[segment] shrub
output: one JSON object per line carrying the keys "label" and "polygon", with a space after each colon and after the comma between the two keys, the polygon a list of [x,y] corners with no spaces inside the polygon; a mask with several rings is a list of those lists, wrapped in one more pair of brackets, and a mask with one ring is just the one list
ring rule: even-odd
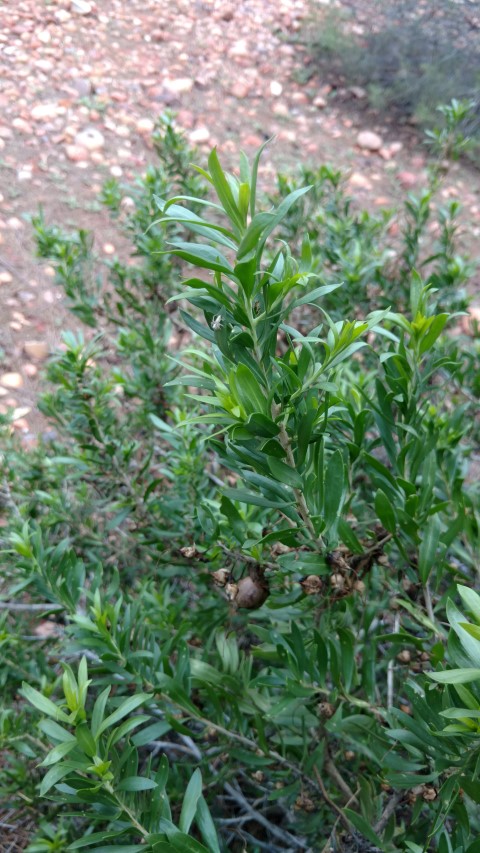
{"label": "shrub", "polygon": [[[53,261],[74,311],[93,328],[86,339],[71,334],[49,367],[50,386],[41,408],[56,424],[57,438],[26,455],[5,428],[2,477],[5,618],[1,634],[5,655],[0,672],[6,695],[0,734],[5,751],[3,796],[16,805],[20,788],[45,822],[30,850],[146,851],[295,850],[473,850],[478,829],[475,745],[468,752],[469,785],[459,760],[472,741],[476,718],[462,712],[458,730],[443,732],[444,712],[462,702],[472,711],[476,688],[453,695],[445,683],[458,677],[443,664],[471,668],[455,638],[445,647],[445,603],[474,582],[477,563],[478,493],[465,482],[471,441],[473,362],[464,361],[446,333],[457,294],[445,270],[456,251],[454,236],[429,264],[426,282],[408,264],[420,255],[430,200],[408,199],[406,233],[395,263],[381,252],[386,219],[352,213],[338,175],[326,169],[313,174],[313,189],[281,177],[275,202],[266,209],[257,187],[260,151],[251,166],[242,155],[238,177],[225,173],[214,150],[202,175],[217,199],[194,190],[184,170],[186,157],[172,170],[168,156],[133,192],[109,183],[103,197],[128,230],[140,259],[132,266],[115,261],[94,275],[88,235],[68,235],[35,219],[39,252]],[[188,334],[181,354],[169,348],[169,324],[178,338],[176,302],[189,304],[179,315]],[[186,151],[170,122],[163,138],[168,152]],[[366,286],[373,276],[383,284],[385,302],[380,308]],[[128,215],[121,214],[124,191],[137,201]],[[186,263],[196,270],[180,287],[176,279]],[[155,258],[142,240],[147,227],[155,243]],[[454,633],[463,617],[449,604]],[[476,598],[465,603],[476,616]]]}
{"label": "shrub", "polygon": [[[364,10],[361,3],[354,8],[329,11],[320,21],[318,10],[312,13],[306,40],[315,65],[327,73],[337,86],[339,77],[343,83],[365,86],[372,106],[379,110],[396,113],[399,119],[413,117],[426,127],[437,124],[436,106],[454,98],[474,101],[474,109],[465,119],[463,126],[465,132],[478,139],[479,127],[479,51],[476,30],[478,26],[474,12],[464,5],[447,0],[420,4],[413,0],[382,0],[373,14]],[[363,11],[361,26],[351,19]]]}

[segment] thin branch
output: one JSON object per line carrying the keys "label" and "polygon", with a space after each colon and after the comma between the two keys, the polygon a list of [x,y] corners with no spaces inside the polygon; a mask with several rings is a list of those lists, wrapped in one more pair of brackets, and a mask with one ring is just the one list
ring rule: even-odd
{"label": "thin branch", "polygon": [[225,788],[231,796],[243,809],[250,817],[265,828],[271,835],[279,840],[283,843],[287,842],[298,850],[306,850],[305,842],[293,836],[287,831],[273,824],[262,814],[252,807],[239,788],[229,783],[225,783]]}
{"label": "thin branch", "polygon": [[405,795],[405,791],[398,791],[390,798],[380,818],[374,826],[373,828],[375,833],[378,834],[385,828],[391,816],[395,811],[400,802],[402,801]]}
{"label": "thin branch", "polygon": [[325,762],[324,766],[326,771],[332,780],[341,791],[347,797],[348,801],[352,801],[358,805],[355,795],[341,775],[332,759],[328,758]]}
{"label": "thin branch", "polygon": [[[336,819],[328,838],[323,848],[322,849],[321,853],[328,853],[331,849],[331,844],[334,839],[335,834],[339,823],[341,819],[340,814]],[[358,787],[353,798],[346,803],[344,808],[349,807],[356,798],[360,790]]]}
{"label": "thin branch", "polygon": [[348,820],[343,813],[342,809],[332,800],[327,792],[320,774],[317,767],[314,765],[314,771],[323,797],[325,801],[330,808],[338,814],[338,818],[349,832],[351,828]]}

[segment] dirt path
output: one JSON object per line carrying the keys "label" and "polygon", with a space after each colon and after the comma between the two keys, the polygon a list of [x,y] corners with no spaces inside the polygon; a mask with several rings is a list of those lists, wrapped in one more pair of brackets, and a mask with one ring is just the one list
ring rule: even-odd
{"label": "dirt path", "polygon": [[[336,93],[316,75],[303,84],[306,53],[294,42],[312,5],[306,0],[244,0],[96,0],[5,0],[0,9],[0,411],[16,407],[16,427],[28,442],[36,427],[35,401],[41,364],[50,350],[59,342],[61,331],[76,324],[64,311],[60,294],[53,285],[51,268],[35,260],[28,216],[43,206],[47,220],[94,230],[98,251],[114,256],[116,236],[96,199],[104,179],[112,175],[131,179],[153,158],[149,138],[156,117],[167,108],[175,111],[190,140],[199,146],[199,162],[216,143],[224,160],[233,164],[240,147],[251,153],[267,138],[275,134],[264,168],[264,178],[271,178],[277,165],[329,162],[349,171],[350,192],[365,206],[384,206],[396,202],[401,192],[424,182],[424,152],[404,145],[373,117],[346,114]],[[479,178],[457,169],[443,194],[461,197],[470,214],[474,236],[480,234]],[[357,145],[358,133],[365,123],[384,139],[380,150],[370,151]],[[318,0],[319,15],[326,4]]]}

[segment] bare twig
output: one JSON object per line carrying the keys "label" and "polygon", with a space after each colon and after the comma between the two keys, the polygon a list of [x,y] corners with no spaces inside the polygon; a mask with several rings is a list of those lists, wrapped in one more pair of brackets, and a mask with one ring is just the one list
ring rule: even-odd
{"label": "bare twig", "polygon": [[338,818],[342,823],[347,830],[350,831],[350,825],[341,808],[332,800],[327,792],[320,774],[317,767],[315,765],[314,770],[323,797],[325,801],[330,808],[338,814]]}
{"label": "bare twig", "polygon": [[225,788],[231,796],[251,818],[264,827],[271,835],[279,840],[284,844],[287,842],[296,849],[301,850],[305,850],[307,846],[305,842],[299,839],[272,823],[262,814],[252,807],[239,788],[229,783],[225,783]]}
{"label": "bare twig", "polygon": [[[321,853],[328,853],[331,849],[331,844],[334,839],[335,834],[339,823],[341,819],[339,815],[336,819],[328,838],[323,848],[322,849]],[[345,808],[349,807],[353,803],[357,796],[360,790],[358,787],[354,795],[354,797],[345,804]]]}
{"label": "bare twig", "polygon": [[358,804],[355,795],[341,775],[332,759],[328,758],[325,762],[324,766],[326,771],[332,780],[347,798],[348,800]]}
{"label": "bare twig", "polygon": [[374,826],[373,828],[375,833],[378,834],[384,829],[389,819],[405,795],[405,791],[398,791],[390,798],[380,818]]}

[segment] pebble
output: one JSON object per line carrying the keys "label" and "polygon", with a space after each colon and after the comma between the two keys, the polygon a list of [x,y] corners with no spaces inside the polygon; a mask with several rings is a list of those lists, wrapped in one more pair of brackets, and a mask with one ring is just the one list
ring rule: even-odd
{"label": "pebble", "polygon": [[7,271],[4,271],[0,272],[0,284],[8,284],[12,282],[13,280],[13,276]]}
{"label": "pebble", "polygon": [[35,121],[45,121],[53,119],[63,112],[65,112],[65,109],[59,106],[58,103],[52,102],[39,104],[33,107],[30,114],[32,119]]}
{"label": "pebble", "polygon": [[164,82],[165,88],[170,92],[177,95],[180,94],[184,94],[189,92],[192,90],[194,83],[193,79],[189,78],[181,78],[169,79],[167,78]]}
{"label": "pebble", "polygon": [[372,131],[362,131],[358,134],[357,139],[357,145],[361,148],[365,150],[374,152],[380,150],[383,145],[383,141],[381,137],[376,133]]}
{"label": "pebble", "polygon": [[23,385],[23,379],[20,373],[11,372],[0,375],[0,384],[7,388],[21,388]]}
{"label": "pebble", "polygon": [[22,220],[21,220],[17,217],[10,217],[7,221],[7,226],[12,230],[20,230],[24,228],[24,224]]}
{"label": "pebble", "polygon": [[312,102],[313,106],[320,110],[324,109],[326,108],[328,104],[327,99],[320,95],[317,95],[313,100]]}
{"label": "pebble", "polygon": [[136,126],[137,131],[142,134],[145,133],[150,134],[154,129],[155,123],[152,119],[148,118],[143,118],[138,120]]}
{"label": "pebble", "polygon": [[37,376],[38,372],[38,368],[34,364],[30,363],[25,363],[22,368],[22,370],[27,377],[30,378],[34,378]]}
{"label": "pebble", "polygon": [[282,84],[277,81],[272,81],[270,84],[270,92],[273,97],[278,97],[282,94],[283,90],[283,88]]}
{"label": "pebble", "polygon": [[412,189],[416,187],[419,182],[419,178],[417,174],[407,171],[402,171],[398,173],[397,178],[401,186],[405,189]]}
{"label": "pebble", "polygon": [[372,188],[372,183],[366,176],[362,174],[357,172],[353,172],[350,176],[348,180],[349,185],[354,188],[358,189],[371,190]]}
{"label": "pebble", "polygon": [[105,243],[102,248],[103,248],[104,253],[108,255],[112,255],[114,254],[116,250],[114,245],[110,243]]}
{"label": "pebble", "polygon": [[65,151],[68,159],[73,162],[77,162],[84,161],[88,159],[89,154],[88,150],[84,146],[76,144],[70,144],[65,146]]}
{"label": "pebble", "polygon": [[49,347],[45,341],[34,340],[30,340],[24,342],[24,351],[28,358],[38,361],[42,361],[49,357]]}
{"label": "pebble", "polygon": [[76,134],[75,139],[75,145],[91,151],[95,151],[105,146],[105,139],[102,133],[94,127],[88,127]]}
{"label": "pebble", "polygon": [[88,15],[92,13],[93,7],[92,3],[88,2],[88,0],[72,0],[70,8],[72,12],[78,15]]}
{"label": "pebble", "polygon": [[208,142],[210,138],[210,132],[207,127],[200,126],[189,133],[189,139],[192,144],[200,144]]}
{"label": "pebble", "polygon": [[234,97],[240,100],[246,99],[250,95],[251,87],[247,83],[240,81],[236,81],[229,89],[229,93]]}

